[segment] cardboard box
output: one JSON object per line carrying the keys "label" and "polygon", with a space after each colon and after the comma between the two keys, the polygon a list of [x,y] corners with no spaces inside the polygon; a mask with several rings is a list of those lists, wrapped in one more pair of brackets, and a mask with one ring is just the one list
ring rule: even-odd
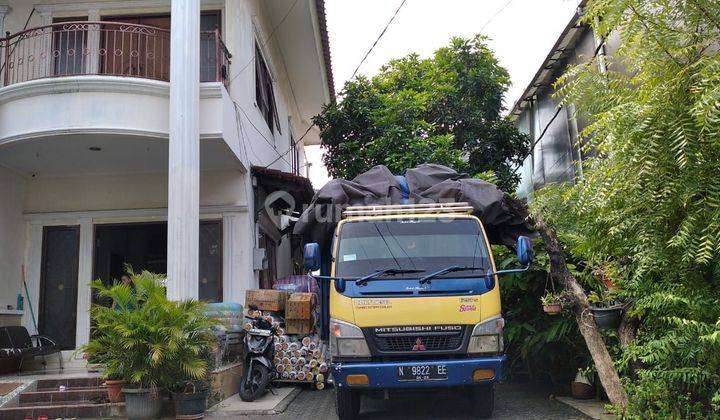
{"label": "cardboard box", "polygon": [[300,320],[306,320],[311,319],[315,308],[317,299],[315,293],[292,293],[286,303],[285,319]]}
{"label": "cardboard box", "polygon": [[285,330],[287,334],[308,334],[314,331],[314,321],[311,317],[311,319],[285,319]]}
{"label": "cardboard box", "polygon": [[256,305],[258,309],[266,311],[283,311],[285,308],[286,302],[288,298],[288,292],[269,289],[252,289],[246,291],[246,300],[245,305],[248,309],[252,305]]}

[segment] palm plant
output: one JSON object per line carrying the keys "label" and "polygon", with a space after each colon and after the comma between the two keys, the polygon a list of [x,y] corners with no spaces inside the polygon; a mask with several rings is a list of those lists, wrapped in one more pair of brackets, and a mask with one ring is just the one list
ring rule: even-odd
{"label": "palm plant", "polygon": [[99,280],[93,281],[92,286],[101,297],[112,299],[114,308],[95,304],[91,310],[92,318],[95,323],[95,335],[82,349],[91,359],[105,365],[103,375],[108,378],[121,378],[140,388],[173,388],[188,381],[203,379],[208,372],[207,349],[214,344],[215,337],[210,328],[217,322],[204,315],[205,303],[192,300],[178,302],[167,299],[163,276],[144,271],[138,274],[131,273],[132,285],[122,284],[105,285]]}

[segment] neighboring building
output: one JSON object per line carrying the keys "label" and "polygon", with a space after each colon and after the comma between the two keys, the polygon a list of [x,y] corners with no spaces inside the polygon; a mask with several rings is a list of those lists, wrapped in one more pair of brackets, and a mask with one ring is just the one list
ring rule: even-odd
{"label": "neighboring building", "polygon": [[517,193],[523,197],[531,197],[533,192],[548,183],[571,182],[582,174],[582,162],[588,152],[581,147],[579,135],[587,125],[587,121],[576,116],[575,108],[572,104],[559,108],[560,100],[553,85],[569,66],[587,62],[596,54],[612,55],[620,42],[615,36],[603,42],[596,37],[591,27],[579,22],[583,8],[588,0],[581,0],[576,13],[563,31],[533,78],[511,110],[510,116],[520,131],[528,134],[534,145],[532,152],[525,160],[520,170],[521,178]]}
{"label": "neighboring building", "polygon": [[128,262],[135,268],[169,273],[168,292],[172,297],[197,297],[204,300],[244,302],[244,291],[293,273],[293,249],[288,227],[289,217],[266,212],[265,197],[279,190],[289,191],[297,208],[287,209],[287,198],[272,205],[291,213],[312,197],[303,146],[320,143],[317,128],[309,129],[312,119],[334,96],[323,0],[210,0],[179,2],[167,0],[123,0],[63,2],[52,0],[0,0],[0,33],[10,32],[9,38],[0,40],[0,289],[0,309],[15,304],[25,279],[31,302],[26,301],[23,322],[34,334],[28,304],[33,306],[41,332],[56,337],[67,351],[87,341],[90,333],[89,310],[93,297],[88,283],[96,277],[108,282],[119,278]]}

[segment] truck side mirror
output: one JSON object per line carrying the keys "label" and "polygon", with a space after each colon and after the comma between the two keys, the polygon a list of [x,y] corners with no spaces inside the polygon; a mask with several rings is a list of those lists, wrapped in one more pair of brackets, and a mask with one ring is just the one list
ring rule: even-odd
{"label": "truck side mirror", "polygon": [[307,243],[304,247],[304,266],[307,270],[312,271],[320,270],[321,262],[320,248],[318,243]]}
{"label": "truck side mirror", "polygon": [[533,259],[534,255],[533,247],[532,242],[529,237],[523,236],[519,236],[517,239],[517,245],[516,250],[517,254],[517,258],[520,264],[524,266],[529,266]]}

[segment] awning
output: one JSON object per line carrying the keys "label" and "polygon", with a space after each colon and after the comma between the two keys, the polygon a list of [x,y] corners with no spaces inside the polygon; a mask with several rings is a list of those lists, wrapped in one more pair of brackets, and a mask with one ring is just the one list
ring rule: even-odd
{"label": "awning", "polygon": [[291,173],[273,169],[269,169],[261,166],[252,166],[251,169],[252,176],[257,180],[255,196],[256,202],[256,209],[259,211],[268,206],[275,210],[282,210],[289,209],[294,212],[302,212],[304,205],[309,204],[313,197],[314,193],[312,184],[308,178]]}

